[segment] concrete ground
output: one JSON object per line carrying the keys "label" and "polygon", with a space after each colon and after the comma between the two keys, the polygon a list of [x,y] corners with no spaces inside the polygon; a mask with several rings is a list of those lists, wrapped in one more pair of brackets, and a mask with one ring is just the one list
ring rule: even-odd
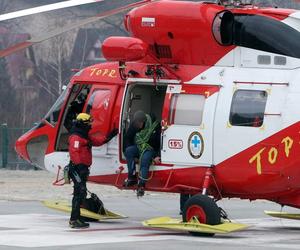
{"label": "concrete ground", "polygon": [[[132,250],[137,249],[142,250],[162,249],[166,250],[181,249],[200,249],[206,250],[223,249],[227,250],[280,249],[299,249],[300,241],[300,221],[271,218],[265,215],[263,210],[273,210],[280,211],[280,206],[270,202],[262,201],[250,202],[236,199],[219,201],[218,205],[224,209],[232,220],[251,226],[243,231],[222,235],[216,235],[212,238],[196,237],[184,232],[153,229],[143,227],[141,222],[151,218],[163,216],[179,217],[179,194],[164,194],[147,192],[143,198],[137,199],[133,191],[121,191],[113,187],[103,186],[89,183],[88,188],[100,196],[108,209],[129,216],[125,219],[90,223],[90,229],[80,230],[73,230],[68,227],[69,214],[52,210],[43,206],[40,201],[45,199],[60,200],[71,200],[72,186],[52,187],[55,176],[45,171],[12,171],[0,169],[0,250],[9,249],[85,249],[101,249]],[[284,211],[291,211],[298,212],[298,210],[284,208]]]}
{"label": "concrete ground", "polygon": [[[238,222],[248,224],[249,228],[243,231],[222,235],[216,235],[210,238],[192,236],[184,232],[152,229],[143,227],[141,221],[155,217],[164,216],[179,217],[179,195],[155,194],[149,194],[138,200],[132,191],[124,195],[116,195],[103,198],[106,208],[127,215],[127,219],[92,223],[89,229],[78,230],[70,229],[67,224],[69,218],[67,214],[55,211],[45,207],[38,201],[10,201],[4,200],[0,201],[0,249],[73,249],[126,249],[130,250],[139,249],[147,250],[156,249],[172,250],[177,249],[222,249],[229,250],[241,249],[245,250],[260,249],[299,249],[300,241],[300,225],[299,221],[288,220],[272,218],[264,215],[263,210],[280,210],[280,206],[269,202],[260,201],[252,202],[234,199],[221,201],[217,203],[228,212],[230,218]],[[293,209],[284,209],[284,211],[298,211]]]}

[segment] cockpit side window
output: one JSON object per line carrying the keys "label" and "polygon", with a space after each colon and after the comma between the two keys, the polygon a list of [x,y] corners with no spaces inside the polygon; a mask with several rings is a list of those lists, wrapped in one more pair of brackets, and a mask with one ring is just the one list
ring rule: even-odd
{"label": "cockpit side window", "polygon": [[73,121],[79,113],[81,113],[85,104],[88,95],[90,90],[90,85],[84,85],[80,86],[78,83],[78,85],[74,85],[71,96],[70,95],[69,101],[67,107],[67,111],[66,116],[64,120],[64,124],[65,128],[69,131],[71,129]]}
{"label": "cockpit side window", "polygon": [[68,136],[74,120],[79,113],[83,112],[83,109],[86,102],[87,97],[89,93],[91,86],[90,84],[81,84],[77,83],[79,84],[74,84],[71,90],[71,92],[68,98],[68,102],[66,105],[58,133],[57,139],[56,142],[56,150],[59,151],[67,151],[68,149]]}
{"label": "cockpit side window", "polygon": [[251,90],[238,90],[234,93],[231,107],[229,121],[232,126],[261,127],[263,124],[265,111],[267,99],[267,91]]}
{"label": "cockpit side window", "polygon": [[95,132],[100,131],[104,134],[108,132],[109,128],[112,106],[111,101],[112,95],[112,91],[109,89],[94,89],[93,93],[90,96],[87,102],[86,108],[85,112],[91,114],[93,118],[93,123],[92,132],[94,131]]}
{"label": "cockpit side window", "polygon": [[67,93],[67,89],[62,92],[62,93],[51,108],[46,115],[44,119],[50,123],[51,125],[55,126],[57,124],[60,112],[65,99]]}
{"label": "cockpit side window", "polygon": [[94,107],[94,109],[100,109],[102,105],[103,107],[101,108],[107,109],[109,105],[109,98],[111,94],[111,91],[106,89],[98,89],[94,91],[89,99],[86,110],[86,113],[91,113],[91,111]]}

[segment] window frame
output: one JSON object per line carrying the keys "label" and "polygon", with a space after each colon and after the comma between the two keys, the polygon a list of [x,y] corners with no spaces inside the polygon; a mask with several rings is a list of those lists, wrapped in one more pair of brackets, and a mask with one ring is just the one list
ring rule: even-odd
{"label": "window frame", "polygon": [[[86,113],[90,114],[90,112],[93,108],[94,103],[97,92],[102,91],[109,92],[110,97],[112,93],[113,92],[109,89],[95,88],[92,92],[90,96],[89,98],[88,96],[88,101],[86,103],[86,107],[84,109]],[[111,100],[109,98],[108,108],[110,104],[110,102]]]}
{"label": "window frame", "polygon": [[[268,92],[265,90],[260,90],[262,89],[257,90],[247,89],[238,89],[233,94],[230,108],[229,117],[229,123],[231,126],[238,127],[246,127],[261,128],[264,124],[265,118],[264,120],[266,107],[267,106],[268,96]],[[255,122],[256,117],[254,118],[250,116],[250,117],[246,118],[239,114],[246,114],[237,111],[233,113],[233,109],[236,109],[236,107],[242,107],[241,102],[241,100],[237,100],[235,99],[239,92],[240,93],[243,92],[250,92],[255,93],[255,91],[258,96],[259,92],[264,94],[264,98],[260,99],[264,101],[263,108],[260,113],[259,110],[254,114],[261,114],[261,116],[259,116],[260,120]],[[238,115],[243,118],[240,119],[253,119],[253,121],[246,123],[234,123],[232,118],[234,115]],[[253,98],[247,97],[247,99],[251,99],[252,100],[252,104],[250,105],[246,103],[245,107],[253,107],[253,102],[256,100]],[[248,114],[252,114],[249,111]],[[257,122],[259,122],[260,123],[256,125]],[[241,98],[242,96],[238,97]]]}
{"label": "window frame", "polygon": [[[181,126],[179,125],[188,126],[199,126],[201,125],[203,121],[203,117],[206,99],[205,95],[197,93],[176,93],[171,95],[170,105],[169,109],[168,120],[168,124],[172,125],[176,125]],[[203,98],[202,100],[201,115],[200,120],[200,124],[194,124],[180,123],[176,123],[175,121],[176,117],[176,113],[178,102],[178,100],[180,96],[198,96]],[[195,112],[199,113],[200,109],[199,110],[197,106],[197,109],[192,110],[191,112]]]}
{"label": "window frame", "polygon": [[47,121],[51,126],[55,127],[58,123],[60,115],[61,112],[69,92],[68,88],[66,88],[56,100],[55,102],[47,113],[44,117],[43,120]]}

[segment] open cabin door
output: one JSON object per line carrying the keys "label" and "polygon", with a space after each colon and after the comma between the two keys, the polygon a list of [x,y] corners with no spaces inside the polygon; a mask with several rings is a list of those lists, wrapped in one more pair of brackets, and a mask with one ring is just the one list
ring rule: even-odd
{"label": "open cabin door", "polygon": [[109,131],[113,125],[111,123],[113,107],[114,101],[116,97],[118,87],[111,85],[89,84],[78,84],[80,83],[74,85],[71,91],[60,126],[58,135],[57,139],[56,148],[57,151],[68,151],[68,139],[70,130],[72,126],[72,123],[78,113],[84,112],[89,113],[93,116],[93,121],[91,133],[95,136],[100,135],[106,135]]}
{"label": "open cabin door", "polygon": [[162,163],[189,166],[211,166],[213,163],[213,135],[214,119],[219,87],[217,86],[193,85],[168,85],[167,92],[164,104],[164,108],[162,118],[163,131],[162,134],[162,146],[161,155]]}
{"label": "open cabin door", "polygon": [[91,132],[92,134],[96,134],[103,133],[101,134],[106,135],[109,133],[112,126],[111,121],[114,101],[118,87],[110,85],[93,85],[90,92],[85,105],[84,110],[87,113],[91,114],[93,118],[93,124]]}
{"label": "open cabin door", "polygon": [[[118,86],[108,85],[92,85],[91,89],[84,108],[84,112],[91,114],[93,120],[92,124],[92,128],[90,132],[95,137],[103,135],[107,136],[108,134],[114,126],[117,127],[117,124],[112,124],[112,115],[114,103],[116,97]],[[93,156],[102,155],[106,155],[108,151],[108,147],[106,143],[104,146],[98,147],[93,148]]]}

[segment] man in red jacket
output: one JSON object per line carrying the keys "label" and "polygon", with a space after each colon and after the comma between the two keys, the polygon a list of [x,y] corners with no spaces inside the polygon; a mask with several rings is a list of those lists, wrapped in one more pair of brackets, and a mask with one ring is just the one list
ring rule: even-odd
{"label": "man in red jacket", "polygon": [[115,129],[107,136],[109,137],[101,136],[94,137],[88,134],[91,128],[92,117],[86,113],[80,113],[76,118],[74,122],[70,132],[69,143],[70,165],[70,169],[69,173],[72,180],[74,184],[74,189],[72,203],[72,210],[70,219],[69,224],[71,228],[86,228],[90,225],[80,219],[80,207],[87,195],[87,191],[86,184],[89,174],[89,168],[92,163],[92,152],[91,150],[92,146],[100,146],[106,143],[111,139],[117,134],[117,130]]}

